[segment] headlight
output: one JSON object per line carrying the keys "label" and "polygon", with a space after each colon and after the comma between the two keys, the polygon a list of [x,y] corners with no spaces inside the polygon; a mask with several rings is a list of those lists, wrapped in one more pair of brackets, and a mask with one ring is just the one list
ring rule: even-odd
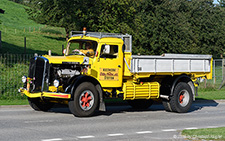
{"label": "headlight", "polygon": [[59,86],[59,80],[54,80],[54,82],[53,82],[55,87],[58,88]]}
{"label": "headlight", "polygon": [[22,82],[25,83],[27,82],[27,77],[26,76],[22,76]]}

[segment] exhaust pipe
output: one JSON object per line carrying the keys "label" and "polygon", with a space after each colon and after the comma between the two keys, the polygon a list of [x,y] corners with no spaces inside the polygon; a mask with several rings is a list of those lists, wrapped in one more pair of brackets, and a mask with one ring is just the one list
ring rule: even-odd
{"label": "exhaust pipe", "polygon": [[167,95],[160,95],[160,98],[164,99],[169,100],[169,96]]}

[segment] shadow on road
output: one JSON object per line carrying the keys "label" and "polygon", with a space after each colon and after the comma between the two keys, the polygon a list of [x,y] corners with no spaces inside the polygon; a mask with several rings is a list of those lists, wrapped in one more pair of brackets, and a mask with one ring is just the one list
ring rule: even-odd
{"label": "shadow on road", "polygon": [[197,100],[194,102],[193,103],[191,108],[190,111],[191,112],[195,111],[200,110],[205,107],[216,107],[220,104],[218,103],[214,100],[208,100],[200,99],[202,100]]}
{"label": "shadow on road", "polygon": [[[106,103],[106,112],[95,112],[97,113],[93,116],[99,116],[103,115],[105,116],[109,116],[116,113],[137,112],[156,111],[165,111],[164,107],[163,107],[162,103],[158,102],[155,102],[150,108],[146,109],[134,109],[125,102],[122,103]],[[203,109],[205,107],[216,107],[219,103],[213,100],[198,100],[194,102],[193,103],[189,112],[192,112]],[[69,109],[68,106],[62,105],[55,105],[52,109],[47,112],[50,112],[57,113],[72,114]]]}

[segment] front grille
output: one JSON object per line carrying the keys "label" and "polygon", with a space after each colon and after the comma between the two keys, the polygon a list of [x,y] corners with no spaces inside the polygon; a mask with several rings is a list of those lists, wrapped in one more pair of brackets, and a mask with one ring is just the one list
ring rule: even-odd
{"label": "front grille", "polygon": [[28,77],[32,79],[31,81],[31,85],[30,92],[39,92],[44,90],[46,86],[47,86],[45,82],[48,77],[48,72],[49,64],[47,59],[43,57],[35,57],[30,60],[30,64]]}

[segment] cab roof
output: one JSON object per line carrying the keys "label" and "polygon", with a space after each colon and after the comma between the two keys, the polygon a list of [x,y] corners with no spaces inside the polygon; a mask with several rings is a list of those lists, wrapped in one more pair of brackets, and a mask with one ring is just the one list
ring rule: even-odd
{"label": "cab roof", "polygon": [[123,39],[123,36],[125,35],[118,33],[113,33],[99,32],[93,32],[79,31],[71,31],[71,37],[80,36],[95,37],[100,39],[103,38],[110,37],[115,38],[119,38]]}
{"label": "cab roof", "polygon": [[74,40],[93,40],[97,42],[103,42],[120,43],[124,43],[125,45],[125,52],[132,52],[132,36],[128,34],[113,33],[97,32],[87,32],[85,27],[84,26],[83,31],[71,31],[70,36],[72,37],[69,40],[69,41]]}
{"label": "cab roof", "polygon": [[79,32],[75,31],[72,31],[71,34],[71,39],[70,37],[69,41],[74,40],[93,40],[98,42],[102,42],[100,41],[105,42],[103,41],[112,42],[119,42],[119,43],[123,42],[123,36],[125,35],[121,34],[110,33],[94,32],[89,32],[85,34],[82,34],[82,33],[78,31]]}

